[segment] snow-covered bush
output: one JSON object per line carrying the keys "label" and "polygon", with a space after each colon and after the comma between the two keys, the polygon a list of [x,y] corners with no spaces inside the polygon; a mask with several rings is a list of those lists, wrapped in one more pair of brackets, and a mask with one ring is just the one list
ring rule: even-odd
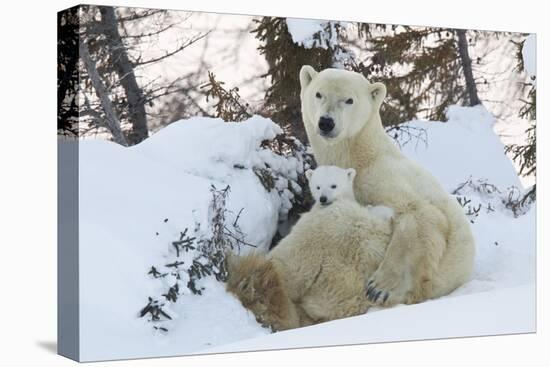
{"label": "snow-covered bush", "polygon": [[522,215],[529,211],[534,201],[528,199],[517,186],[510,186],[502,189],[484,179],[479,179],[475,180],[471,177],[459,185],[456,189],[451,193],[456,196],[458,203],[465,209],[465,213],[473,224],[476,218],[483,212],[489,213],[497,210],[504,213],[509,212],[512,216],[517,217]]}
{"label": "snow-covered bush", "polygon": [[[265,189],[269,192],[276,192],[280,198],[279,217],[279,222],[285,224],[292,224],[302,212],[306,211],[313,205],[307,182],[304,174],[306,170],[315,166],[313,155],[307,147],[287,130],[279,128],[276,136],[271,139],[265,139],[260,146],[265,149],[261,155],[261,162],[254,164],[253,170]],[[240,100],[237,87],[227,90],[224,86],[224,82],[218,81],[213,73],[209,72],[209,82],[201,86],[208,100],[214,100],[215,115],[225,121],[241,122],[253,116],[248,110],[250,105]],[[274,239],[276,243],[280,239],[282,234],[279,230]],[[237,164],[233,167],[244,169],[243,165]]]}
{"label": "snow-covered bush", "polygon": [[283,134],[279,134],[272,141],[264,141],[262,146],[267,148],[277,156],[267,157],[263,167],[255,167],[254,171],[267,191],[274,190],[278,193],[281,199],[281,205],[279,213],[279,222],[283,224],[289,222],[292,224],[298,217],[302,213],[310,209],[313,203],[305,173],[309,168],[315,168],[315,162],[310,148],[301,143],[297,138]]}
{"label": "snow-covered bush", "polygon": [[[147,304],[139,312],[139,317],[146,317],[148,321],[153,322],[153,329],[166,332],[170,329],[166,322],[171,319],[168,303],[175,304],[182,295],[189,292],[196,295],[201,295],[205,288],[198,283],[202,278],[214,276],[215,280],[225,282],[227,275],[225,260],[226,254],[231,251],[239,252],[240,246],[255,246],[244,241],[245,236],[238,223],[243,208],[236,214],[226,209],[226,200],[230,192],[230,185],[221,190],[212,185],[210,189],[212,196],[208,212],[207,229],[201,229],[200,223],[196,223],[192,234],[188,234],[190,228],[185,228],[171,243],[164,264],[151,266],[147,274],[161,282],[166,291],[160,295],[149,296]],[[168,217],[163,221],[168,223]]]}
{"label": "snow-covered bush", "polygon": [[[86,141],[82,143],[81,230],[83,234],[82,251],[86,259],[83,263],[83,273],[99,255],[95,248],[105,243],[137,255],[140,259],[137,263],[134,255],[123,265],[104,269],[116,286],[122,287],[126,276],[145,286],[137,292],[141,300],[117,305],[118,312],[133,317],[137,314],[143,322],[164,334],[179,334],[182,320],[188,317],[188,308],[195,302],[194,297],[209,298],[222,291],[225,278],[224,254],[230,250],[240,253],[267,251],[278,231],[279,223],[295,211],[296,203],[304,205],[302,185],[307,186],[303,173],[312,163],[311,155],[298,140],[282,135],[282,130],[270,120],[256,116],[240,122],[225,122],[219,119],[197,118],[172,124],[140,144],[127,149],[106,141]],[[123,239],[104,238],[100,226]],[[103,289],[95,289],[90,278],[90,294],[103,294]],[[115,193],[112,187],[122,188]],[[113,253],[110,247],[106,254]]]}

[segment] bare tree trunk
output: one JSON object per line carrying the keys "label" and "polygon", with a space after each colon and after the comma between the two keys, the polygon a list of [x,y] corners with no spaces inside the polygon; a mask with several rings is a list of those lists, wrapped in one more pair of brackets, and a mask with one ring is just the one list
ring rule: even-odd
{"label": "bare tree trunk", "polygon": [[97,70],[95,62],[91,58],[88,48],[84,40],[80,40],[79,45],[79,49],[80,57],[82,60],[96,94],[99,99],[106,116],[107,127],[113,136],[115,142],[124,146],[129,145],[121,129],[120,122],[111,102],[109,95],[103,83]]}
{"label": "bare tree trunk", "polygon": [[462,65],[466,83],[466,88],[469,98],[469,106],[474,106],[482,103],[480,100],[477,93],[477,89],[472,70],[472,62],[468,50],[468,44],[466,36],[466,30],[459,29],[456,32],[458,36],[458,45],[459,53]]}
{"label": "bare tree trunk", "polygon": [[100,8],[102,22],[105,27],[105,33],[109,41],[109,46],[111,49],[111,59],[112,61],[128,100],[129,114],[129,119],[132,125],[132,130],[128,137],[131,144],[136,144],[142,141],[148,137],[147,117],[144,104],[145,100],[143,92],[137,82],[134,72],[134,67],[128,56],[126,48],[123,43],[118,28],[118,21],[113,7],[105,6]]}

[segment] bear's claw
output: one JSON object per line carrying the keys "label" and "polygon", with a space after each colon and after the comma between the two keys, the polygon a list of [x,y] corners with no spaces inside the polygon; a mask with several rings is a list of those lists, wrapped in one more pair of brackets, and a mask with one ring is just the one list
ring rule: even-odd
{"label": "bear's claw", "polygon": [[366,296],[368,300],[374,303],[377,302],[381,295],[383,294],[380,304],[384,304],[387,300],[389,297],[389,293],[382,290],[377,289],[376,287],[372,285],[373,281],[370,281],[367,285],[367,289]]}
{"label": "bear's claw", "polygon": [[410,277],[405,274],[394,272],[384,273],[382,267],[379,268],[366,282],[366,296],[367,300],[379,306],[388,306],[405,302],[409,282],[406,280]]}

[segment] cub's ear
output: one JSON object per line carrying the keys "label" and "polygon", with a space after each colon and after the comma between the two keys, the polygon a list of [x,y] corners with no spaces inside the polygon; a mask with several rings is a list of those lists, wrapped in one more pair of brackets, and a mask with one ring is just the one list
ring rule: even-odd
{"label": "cub's ear", "polygon": [[299,74],[300,82],[302,90],[303,90],[310,84],[313,79],[318,73],[312,66],[308,65],[304,65],[301,69]]}
{"label": "cub's ear", "polygon": [[356,170],[352,168],[350,168],[346,170],[348,178],[352,183],[356,175]]}
{"label": "cub's ear", "polygon": [[308,181],[310,180],[313,173],[313,170],[309,169],[305,172],[305,175]]}
{"label": "cub's ear", "polygon": [[377,82],[370,85],[370,93],[373,99],[374,105],[377,110],[379,110],[381,105],[383,102],[386,96],[386,87],[383,83]]}

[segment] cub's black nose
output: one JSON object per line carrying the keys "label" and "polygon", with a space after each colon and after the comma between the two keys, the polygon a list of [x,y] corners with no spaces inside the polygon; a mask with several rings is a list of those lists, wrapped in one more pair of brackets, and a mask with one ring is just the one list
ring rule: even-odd
{"label": "cub's black nose", "polygon": [[327,117],[323,116],[321,117],[320,117],[318,126],[321,131],[321,132],[326,133],[331,132],[335,126],[334,121],[331,117]]}
{"label": "cub's black nose", "polygon": [[319,200],[320,200],[321,203],[326,203],[327,201],[327,197],[325,196],[321,196]]}

